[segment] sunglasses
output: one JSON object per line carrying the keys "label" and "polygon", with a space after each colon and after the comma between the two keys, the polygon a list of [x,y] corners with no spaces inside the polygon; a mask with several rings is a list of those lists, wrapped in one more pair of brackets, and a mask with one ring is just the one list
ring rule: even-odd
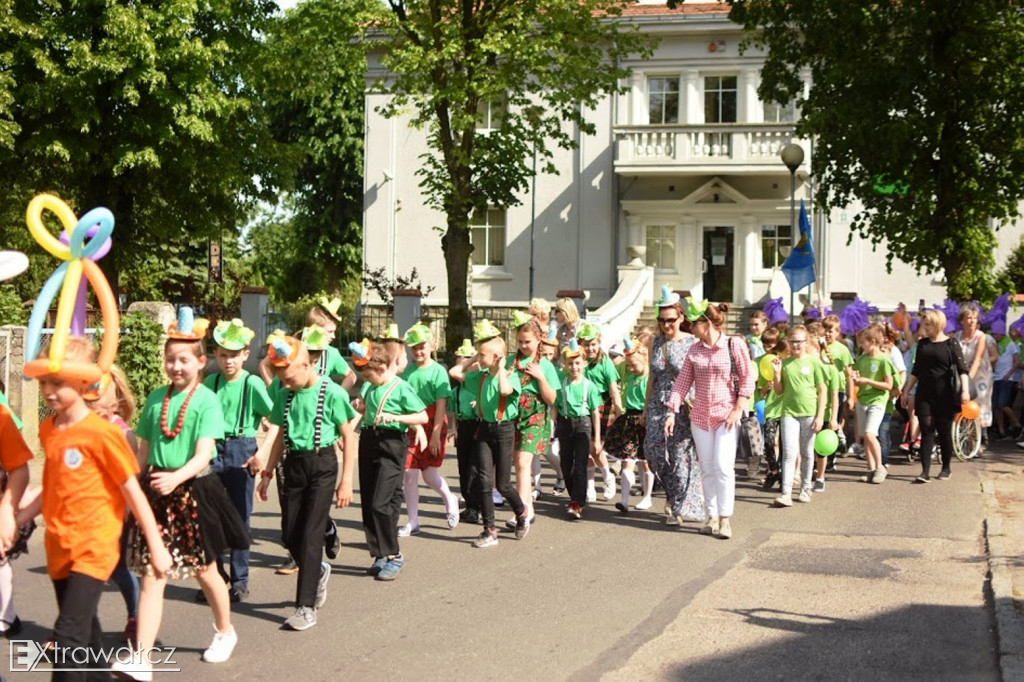
{"label": "sunglasses", "polygon": [[670,324],[678,321],[679,317],[668,318],[664,318],[658,317],[657,320],[659,324]]}
{"label": "sunglasses", "polygon": [[806,339],[791,339],[789,344],[796,345],[801,345],[805,343],[806,343]]}

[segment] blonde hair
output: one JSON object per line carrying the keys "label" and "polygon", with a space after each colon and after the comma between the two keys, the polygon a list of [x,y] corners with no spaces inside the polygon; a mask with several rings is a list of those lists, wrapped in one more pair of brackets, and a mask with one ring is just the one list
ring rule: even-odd
{"label": "blonde hair", "polygon": [[335,320],[327,315],[319,306],[315,306],[306,313],[305,322],[306,326],[317,325],[325,328],[328,324],[333,325],[337,324]]}
{"label": "blonde hair", "polygon": [[554,307],[556,312],[560,312],[565,316],[567,324],[572,325],[579,321],[579,312],[573,300],[569,298],[561,298],[556,303]]}
{"label": "blonde hair", "polygon": [[123,370],[119,366],[115,365],[109,370],[110,380],[103,393],[93,404],[110,412],[118,415],[128,423],[132,420],[136,411],[135,399],[127,377]]}
{"label": "blonde hair", "polygon": [[920,313],[921,322],[922,326],[926,326],[934,328],[940,333],[944,331],[947,324],[947,319],[945,315],[941,310],[933,309],[929,309]]}
{"label": "blonde hair", "polygon": [[[71,335],[66,339],[64,354],[62,360],[71,362],[88,363],[94,362],[95,356],[95,348],[91,340],[86,337]],[[49,352],[52,339],[49,345],[38,353],[37,359],[49,359]]]}
{"label": "blonde hair", "polygon": [[531,298],[527,307],[527,312],[531,314],[536,315],[542,318],[546,321],[549,317],[551,313],[551,305],[545,298]]}

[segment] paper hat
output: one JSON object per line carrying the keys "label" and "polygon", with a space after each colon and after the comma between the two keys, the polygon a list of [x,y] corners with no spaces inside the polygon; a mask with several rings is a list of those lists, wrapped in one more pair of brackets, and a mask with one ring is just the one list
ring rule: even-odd
{"label": "paper hat", "polygon": [[23,252],[8,250],[0,251],[0,281],[5,281],[14,277],[22,273],[28,268],[29,264],[27,256]]}
{"label": "paper hat", "polygon": [[558,330],[558,325],[556,321],[552,320],[549,325],[547,337],[541,340],[541,343],[551,346],[556,347],[559,345],[557,338]]}
{"label": "paper hat", "polygon": [[330,317],[335,323],[339,323],[341,319],[339,315],[339,311],[341,304],[340,298],[336,297],[329,300],[326,296],[321,296],[315,305]]}
{"label": "paper hat", "polygon": [[582,352],[576,339],[572,337],[562,351],[564,357],[567,359],[573,358],[579,356]]}
{"label": "paper hat", "polygon": [[428,326],[418,323],[408,329],[404,337],[404,343],[410,347],[433,341],[433,335]]}
{"label": "paper hat", "polygon": [[1016,331],[1022,336],[1024,336],[1024,316],[1023,316],[1017,320],[1010,325],[1010,328]]}
{"label": "paper hat", "polygon": [[589,341],[595,339],[601,335],[601,327],[596,323],[588,321],[582,321],[577,329],[576,338],[586,341]]}
{"label": "paper hat", "polygon": [[635,338],[624,338],[623,343],[624,355],[629,356],[637,352],[641,347],[639,340]]}
{"label": "paper hat", "polygon": [[1007,332],[1007,327],[1005,319],[997,319],[990,324],[990,333],[997,335],[1005,335]]}
{"label": "paper hat", "polygon": [[292,363],[297,357],[302,344],[298,339],[286,335],[282,330],[278,329],[268,336],[266,343],[268,347],[268,359],[271,365],[278,368],[286,367]]}
{"label": "paper hat", "polygon": [[703,316],[704,316],[709,305],[709,301],[706,298],[698,302],[690,296],[686,300],[687,306],[685,310],[685,316],[690,322],[694,322]]}
{"label": "paper hat", "polygon": [[474,342],[479,343],[497,337],[501,336],[501,331],[490,321],[486,319],[481,319],[473,328]]}
{"label": "paper hat", "polygon": [[202,318],[194,318],[194,312],[192,308],[188,306],[183,306],[179,309],[177,320],[171,324],[167,331],[167,335],[170,339],[198,341],[204,338],[209,325],[209,321]]}
{"label": "paper hat", "polygon": [[622,345],[616,342],[609,347],[607,352],[609,356],[616,357],[625,355],[624,353]]}
{"label": "paper hat", "polygon": [[839,314],[841,332],[846,335],[855,335],[865,328],[870,324],[869,316],[878,313],[878,308],[855,296],[854,300],[843,309]]}
{"label": "paper hat", "polygon": [[[817,303],[813,306],[809,306],[805,308],[802,314],[808,321],[821,321],[822,317],[822,313],[820,312]],[[826,305],[823,309],[823,315],[828,316],[833,313],[832,308]]]}
{"label": "paper hat", "polygon": [[947,298],[940,304],[934,304],[933,308],[942,311],[946,317],[946,326],[943,333],[949,334],[959,330],[960,326],[958,319],[960,305],[956,302]]}
{"label": "paper hat", "polygon": [[229,321],[225,320],[218,322],[215,326],[212,334],[215,342],[219,346],[228,350],[235,351],[239,351],[248,347],[255,334],[253,330],[245,327],[242,320],[236,318]]}
{"label": "paper hat", "polygon": [[380,338],[381,341],[395,341],[405,343],[404,338],[399,333],[398,327],[397,323],[390,323],[385,332]]}
{"label": "paper hat", "polygon": [[473,357],[477,352],[470,339],[463,339],[461,346],[456,349],[455,354],[456,357],[464,358]]}
{"label": "paper hat", "polygon": [[782,297],[767,300],[764,305],[762,310],[768,318],[769,325],[773,325],[782,322],[788,322],[788,315],[785,310]]}
{"label": "paper hat", "polygon": [[351,360],[353,365],[357,367],[363,367],[369,362],[372,345],[369,339],[365,338],[360,342],[350,342],[348,347],[351,354]]}
{"label": "paper hat", "polygon": [[660,298],[655,303],[655,307],[665,307],[672,306],[680,302],[681,299],[679,294],[671,291],[668,285],[661,285]]}
{"label": "paper hat", "polygon": [[82,395],[84,400],[88,402],[95,402],[101,399],[112,381],[111,373],[107,372],[101,376],[100,380],[90,385]]}
{"label": "paper hat", "polygon": [[979,316],[979,323],[989,327],[991,333],[1005,335],[1006,331],[1007,314],[1010,306],[1010,294],[1006,293],[997,298],[990,309],[985,313]]}
{"label": "paper hat", "polygon": [[514,310],[512,316],[511,325],[512,329],[517,329],[532,320],[533,316],[528,313],[517,310]]}
{"label": "paper hat", "polygon": [[319,325],[314,324],[303,328],[301,335],[301,340],[309,351],[323,351],[330,346],[330,340],[325,330]]}

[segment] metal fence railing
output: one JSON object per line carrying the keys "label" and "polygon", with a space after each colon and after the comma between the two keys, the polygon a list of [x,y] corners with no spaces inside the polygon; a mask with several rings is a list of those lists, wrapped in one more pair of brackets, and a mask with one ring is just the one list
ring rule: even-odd
{"label": "metal fence railing", "polygon": [[[349,341],[358,341],[365,337],[376,338],[386,333],[388,326],[394,321],[392,313],[387,306],[363,304],[350,328],[340,327],[336,341],[345,355]],[[448,317],[448,308],[444,306],[429,306],[423,305],[422,310],[421,321],[431,327],[437,337],[438,353],[444,353],[446,349],[445,331]],[[506,306],[475,306],[470,310],[473,324],[483,319],[488,319],[507,332],[511,323],[513,311],[521,308]],[[512,342],[508,337],[505,341]],[[405,333],[403,328],[399,333]]]}

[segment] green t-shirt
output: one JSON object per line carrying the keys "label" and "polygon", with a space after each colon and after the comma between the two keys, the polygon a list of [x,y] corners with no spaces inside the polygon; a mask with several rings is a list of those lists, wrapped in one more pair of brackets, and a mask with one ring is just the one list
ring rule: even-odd
{"label": "green t-shirt", "polygon": [[781,415],[795,417],[816,416],[817,409],[818,386],[826,383],[822,363],[816,358],[809,356],[799,358],[791,357],[782,361],[781,382],[783,390],[781,396]]}
{"label": "green t-shirt", "polygon": [[[400,415],[414,414],[425,410],[426,406],[411,385],[397,376],[389,382],[380,386],[376,386],[369,382],[364,383],[361,393],[365,404],[365,411],[361,422],[363,427],[373,427],[378,412]],[[405,431],[409,429],[408,425],[397,422],[382,424],[377,424],[377,428]],[[386,395],[386,400],[381,408],[381,401]]]}
{"label": "green t-shirt", "polygon": [[781,419],[782,413],[782,396],[775,393],[774,390],[770,390],[765,400],[765,420],[777,420]]}
{"label": "green t-shirt", "polygon": [[[147,398],[141,413],[136,431],[139,438],[149,441],[148,465],[162,469],[175,470],[185,465],[194,454],[198,440],[204,438],[223,439],[225,428],[220,402],[215,394],[204,386],[198,385],[186,410],[183,428],[175,438],[168,438],[163,434],[160,423],[164,397],[171,388],[167,386],[154,390]],[[189,391],[171,393],[167,416],[168,428],[172,430],[177,427],[180,411]],[[211,459],[217,455],[215,447],[210,454]]]}
{"label": "green t-shirt", "polygon": [[[890,397],[886,400],[885,411],[885,415],[892,415],[895,410],[895,400]],[[902,384],[901,381],[899,371],[894,371],[893,376],[893,384],[894,388],[900,388]]]}
{"label": "green t-shirt", "polygon": [[473,388],[463,383],[457,383],[453,390],[456,397],[456,415],[461,420],[472,420],[479,419],[475,407],[476,396]]}
{"label": "green t-shirt", "polygon": [[[541,357],[540,360],[540,367],[543,374],[550,387],[556,391],[561,386],[561,380],[558,369],[546,358]],[[536,380],[531,377],[522,390],[523,393],[532,393],[539,396],[540,390]],[[505,365],[506,369],[514,369],[518,353],[512,353],[507,356]],[[532,360],[525,360],[520,362],[520,367],[525,367],[529,365]]]}
{"label": "green t-shirt", "polygon": [[835,365],[830,363],[822,363],[825,375],[826,391],[824,421],[826,427],[832,417],[832,396],[833,392],[837,392],[841,393],[845,391],[845,375],[841,373]]}
{"label": "green t-shirt", "polygon": [[[224,437],[255,437],[261,418],[269,416],[273,406],[273,402],[262,379],[253,376],[243,370],[240,376],[233,381],[227,383],[220,372],[207,377],[202,384],[217,395],[221,405],[225,428]],[[245,405],[246,414],[241,414],[243,390],[246,394]]]}
{"label": "green t-shirt", "polygon": [[627,363],[624,361],[615,365],[618,377],[618,382],[620,387],[620,391],[622,391],[627,378],[630,373]]}
{"label": "green t-shirt", "polygon": [[592,382],[601,394],[608,392],[612,384],[618,381],[618,373],[614,364],[607,355],[602,355],[600,359],[594,363],[588,363],[584,369],[584,376]]}
{"label": "green t-shirt", "polygon": [[840,373],[845,375],[846,367],[853,363],[853,359],[848,348],[845,343],[837,340],[828,345],[828,349],[836,366]]}
{"label": "green t-shirt", "polygon": [[403,373],[401,378],[411,386],[424,404],[428,406],[435,404],[437,400],[444,399],[449,400],[452,396],[452,392],[447,371],[443,365],[435,361],[431,361],[428,365],[421,367],[411,363]]}
{"label": "green t-shirt", "polygon": [[284,426],[284,413],[289,394],[294,394],[287,415],[288,422],[287,433],[293,448],[302,451],[309,451],[318,448],[315,439],[315,422],[321,382],[327,381],[322,414],[319,447],[323,448],[334,444],[340,438],[340,427],[357,415],[351,405],[346,391],[336,384],[319,376],[317,381],[310,387],[292,391],[286,389],[279,392],[274,401],[270,422],[278,426]]}
{"label": "green t-shirt", "polygon": [[628,371],[623,384],[623,404],[625,410],[642,411],[645,406],[648,374],[638,375]]}
{"label": "green t-shirt", "polygon": [[321,376],[326,376],[332,378],[341,378],[347,375],[351,371],[349,366],[342,356],[338,348],[332,346],[328,346],[321,355],[316,367],[317,373]]}
{"label": "green t-shirt", "polygon": [[504,397],[500,395],[499,382],[497,376],[492,376],[489,371],[475,370],[465,374],[465,384],[470,387],[477,397],[477,417],[483,421],[493,423],[501,421],[514,421],[518,416],[518,396],[522,390],[521,380],[517,372],[513,372],[508,380],[512,388],[512,393]]}
{"label": "green t-shirt", "polygon": [[[861,377],[877,381],[882,381],[888,377],[896,375],[896,371],[890,359],[883,354],[876,356],[861,355],[854,363],[854,369],[859,372]],[[858,389],[857,398],[858,403],[866,406],[883,405],[888,401],[888,391],[867,385],[860,385]]]}
{"label": "green t-shirt", "polygon": [[[573,383],[567,378],[558,390],[555,405],[560,417],[574,418],[590,416],[594,410],[599,408],[603,402],[596,385],[584,376],[583,380]],[[584,393],[586,400],[584,405]]]}

